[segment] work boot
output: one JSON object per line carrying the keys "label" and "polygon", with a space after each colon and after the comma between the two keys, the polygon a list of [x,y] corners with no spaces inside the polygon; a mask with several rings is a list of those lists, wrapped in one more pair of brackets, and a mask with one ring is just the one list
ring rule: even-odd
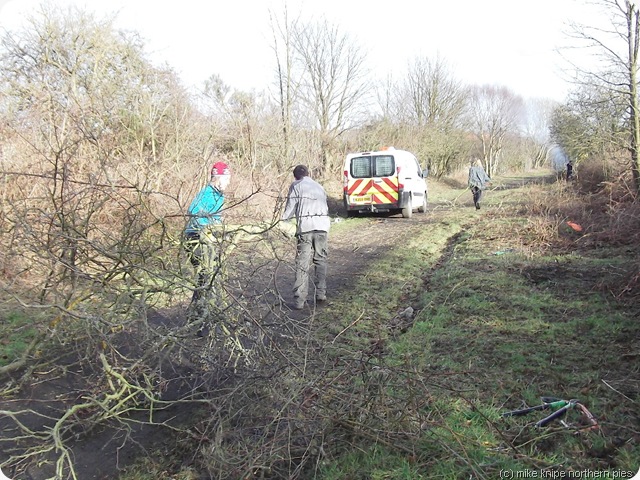
{"label": "work boot", "polygon": [[295,298],[293,303],[289,306],[294,310],[302,310],[304,307],[306,302],[300,298]]}

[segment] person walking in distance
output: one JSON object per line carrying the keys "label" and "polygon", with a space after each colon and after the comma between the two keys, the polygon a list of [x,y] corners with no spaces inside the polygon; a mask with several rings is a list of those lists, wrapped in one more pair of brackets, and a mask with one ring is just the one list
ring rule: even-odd
{"label": "person walking in distance", "polygon": [[573,164],[571,160],[570,159],[566,165],[566,180],[571,180],[573,176]]}
{"label": "person walking in distance", "polygon": [[297,165],[293,170],[293,175],[295,179],[289,187],[285,208],[281,218],[284,222],[295,217],[296,223],[296,231],[297,247],[295,263],[295,279],[293,287],[294,304],[292,308],[299,310],[303,308],[307,299],[309,287],[309,271],[312,263],[315,268],[315,276],[314,281],[316,302],[326,302],[327,289],[326,284],[328,250],[328,235],[330,224],[326,192],[320,184],[311,179],[308,167],[304,165]]}
{"label": "person walking in distance", "polygon": [[218,266],[218,247],[212,227],[222,223],[221,211],[224,205],[225,198],[223,193],[230,181],[231,172],[227,164],[223,162],[216,162],[212,168],[209,183],[199,191],[191,203],[188,210],[189,219],[184,231],[184,247],[188,255],[190,262],[195,268],[197,275],[196,285],[191,300],[190,309],[193,315],[201,314],[201,300],[211,291]]}
{"label": "person walking in distance", "polygon": [[482,197],[483,191],[491,180],[484,170],[480,159],[473,160],[469,171],[468,180],[468,184],[473,196],[474,205],[477,210],[480,209],[480,201]]}

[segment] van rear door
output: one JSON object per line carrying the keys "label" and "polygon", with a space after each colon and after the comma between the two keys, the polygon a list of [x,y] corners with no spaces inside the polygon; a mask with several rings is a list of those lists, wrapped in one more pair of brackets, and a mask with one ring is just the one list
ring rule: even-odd
{"label": "van rear door", "polygon": [[398,181],[394,156],[390,154],[362,154],[351,158],[350,162],[346,189],[347,203],[352,206],[372,206],[378,209],[395,205],[398,201]]}

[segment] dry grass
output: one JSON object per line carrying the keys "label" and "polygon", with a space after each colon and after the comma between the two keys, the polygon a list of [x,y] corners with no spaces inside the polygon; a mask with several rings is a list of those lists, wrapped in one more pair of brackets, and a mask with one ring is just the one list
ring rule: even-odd
{"label": "dry grass", "polygon": [[613,181],[604,181],[602,165],[581,166],[580,175],[575,182],[559,182],[551,196],[547,190],[533,187],[528,190],[529,201],[527,207],[529,220],[528,229],[532,239],[538,246],[545,246],[551,249],[568,251],[581,250],[590,251],[596,248],[619,249],[620,253],[631,258],[628,271],[613,288],[620,298],[637,298],[640,294],[640,258],[637,246],[640,241],[640,202],[635,197],[630,180],[630,175],[626,172],[617,173]]}

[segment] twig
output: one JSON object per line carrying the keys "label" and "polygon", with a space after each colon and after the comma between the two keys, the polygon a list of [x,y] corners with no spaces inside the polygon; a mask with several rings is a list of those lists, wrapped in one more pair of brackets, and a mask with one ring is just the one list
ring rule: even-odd
{"label": "twig", "polygon": [[453,287],[447,295],[443,302],[442,301],[442,306],[444,306],[447,302],[449,298],[457,288],[461,286],[465,281],[466,280],[462,280]]}
{"label": "twig", "polygon": [[635,404],[639,403],[624,394],[618,390],[613,387],[603,379],[602,378],[602,382],[609,388],[615,392],[622,396],[626,399],[630,401]]}
{"label": "twig", "polygon": [[471,189],[467,186],[462,192],[462,193],[455,198],[451,203],[453,204],[451,205],[455,205],[460,197],[466,193],[466,192],[470,190]]}
{"label": "twig", "polygon": [[45,336],[44,334],[40,334],[34,338],[28,346],[23,353],[20,358],[5,366],[0,367],[0,378],[6,375],[14,372],[21,369],[27,364],[27,360],[31,354],[36,348],[41,343]]}
{"label": "twig", "polygon": [[353,326],[363,317],[364,313],[364,307],[363,310],[359,317],[355,320],[349,325],[342,330],[342,331],[338,333],[331,343],[334,344],[338,337],[340,336],[349,329]]}

